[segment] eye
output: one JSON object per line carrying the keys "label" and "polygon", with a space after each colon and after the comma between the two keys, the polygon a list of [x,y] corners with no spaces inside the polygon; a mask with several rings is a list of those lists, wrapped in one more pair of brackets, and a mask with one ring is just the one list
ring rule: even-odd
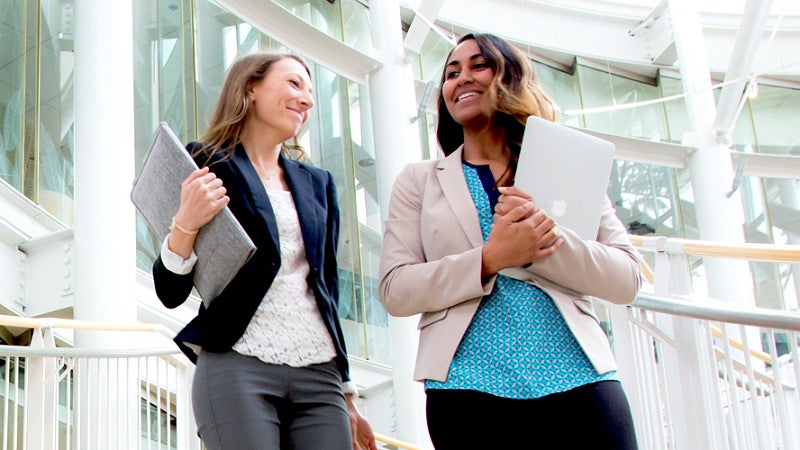
{"label": "eye", "polygon": [[476,61],[473,67],[473,69],[477,70],[482,69],[488,68],[490,66],[484,61]]}
{"label": "eye", "polygon": [[454,70],[446,72],[445,77],[445,79],[449,79],[456,78],[459,74],[461,72]]}
{"label": "eye", "polygon": [[301,84],[300,84],[299,80],[292,78],[293,79],[289,79],[289,82],[294,85],[294,86],[299,88]]}

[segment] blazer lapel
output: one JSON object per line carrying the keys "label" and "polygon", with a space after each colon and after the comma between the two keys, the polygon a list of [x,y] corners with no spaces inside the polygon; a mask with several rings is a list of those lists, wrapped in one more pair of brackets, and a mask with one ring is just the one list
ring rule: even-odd
{"label": "blazer lapel", "polygon": [[462,165],[462,146],[439,162],[437,176],[446,199],[473,247],[479,246],[484,244],[480,226],[479,218],[467,186]]}
{"label": "blazer lapel", "polygon": [[311,174],[303,167],[295,161],[287,159],[282,154],[279,161],[282,167],[293,198],[299,221],[307,258],[309,262],[317,262],[319,244],[322,240],[320,233],[324,226],[320,214],[320,208],[315,206],[321,203],[315,198],[321,193],[314,191],[315,187],[312,182]]}
{"label": "blazer lapel", "polygon": [[232,157],[232,162],[242,175],[247,189],[254,205],[269,232],[269,237],[271,242],[278,253],[280,252],[279,241],[279,234],[275,215],[264,186],[255,169],[245,152],[243,147],[239,145],[234,153]]}

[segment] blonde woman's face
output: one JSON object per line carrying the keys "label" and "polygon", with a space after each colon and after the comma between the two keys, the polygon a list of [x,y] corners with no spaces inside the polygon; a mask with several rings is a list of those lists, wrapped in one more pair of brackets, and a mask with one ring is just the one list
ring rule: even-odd
{"label": "blonde woman's face", "polygon": [[264,79],[252,86],[249,98],[252,103],[250,115],[247,120],[264,129],[277,134],[281,141],[285,141],[296,135],[308,118],[308,111],[313,105],[312,86],[310,78],[304,66],[295,59],[286,57],[273,63]]}
{"label": "blonde woman's face", "polygon": [[446,63],[442,93],[448,111],[455,121],[465,127],[474,122],[485,123],[493,108],[490,104],[489,94],[494,78],[494,71],[487,63],[486,59],[482,56],[476,41],[471,39],[460,43],[454,50]]}

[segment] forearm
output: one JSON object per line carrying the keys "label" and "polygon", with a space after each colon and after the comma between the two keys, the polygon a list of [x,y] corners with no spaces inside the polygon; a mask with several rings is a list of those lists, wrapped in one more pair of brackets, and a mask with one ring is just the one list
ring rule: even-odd
{"label": "forearm", "polygon": [[386,265],[382,265],[380,287],[382,301],[387,312],[395,316],[408,316],[425,312],[442,310],[471,299],[491,293],[494,278],[484,279],[482,275],[481,246],[462,253],[448,256],[436,261],[428,262],[394,260],[389,257],[384,258]]}

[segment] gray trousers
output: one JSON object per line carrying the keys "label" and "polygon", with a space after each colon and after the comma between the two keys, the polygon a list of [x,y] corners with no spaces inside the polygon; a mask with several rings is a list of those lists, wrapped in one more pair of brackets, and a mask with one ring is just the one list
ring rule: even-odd
{"label": "gray trousers", "polygon": [[192,400],[199,434],[207,450],[278,450],[299,449],[306,450],[352,450],[349,419],[339,373],[334,362],[299,368],[282,365],[267,364],[255,358],[232,351],[225,353],[201,352],[198,358],[192,389]]}

